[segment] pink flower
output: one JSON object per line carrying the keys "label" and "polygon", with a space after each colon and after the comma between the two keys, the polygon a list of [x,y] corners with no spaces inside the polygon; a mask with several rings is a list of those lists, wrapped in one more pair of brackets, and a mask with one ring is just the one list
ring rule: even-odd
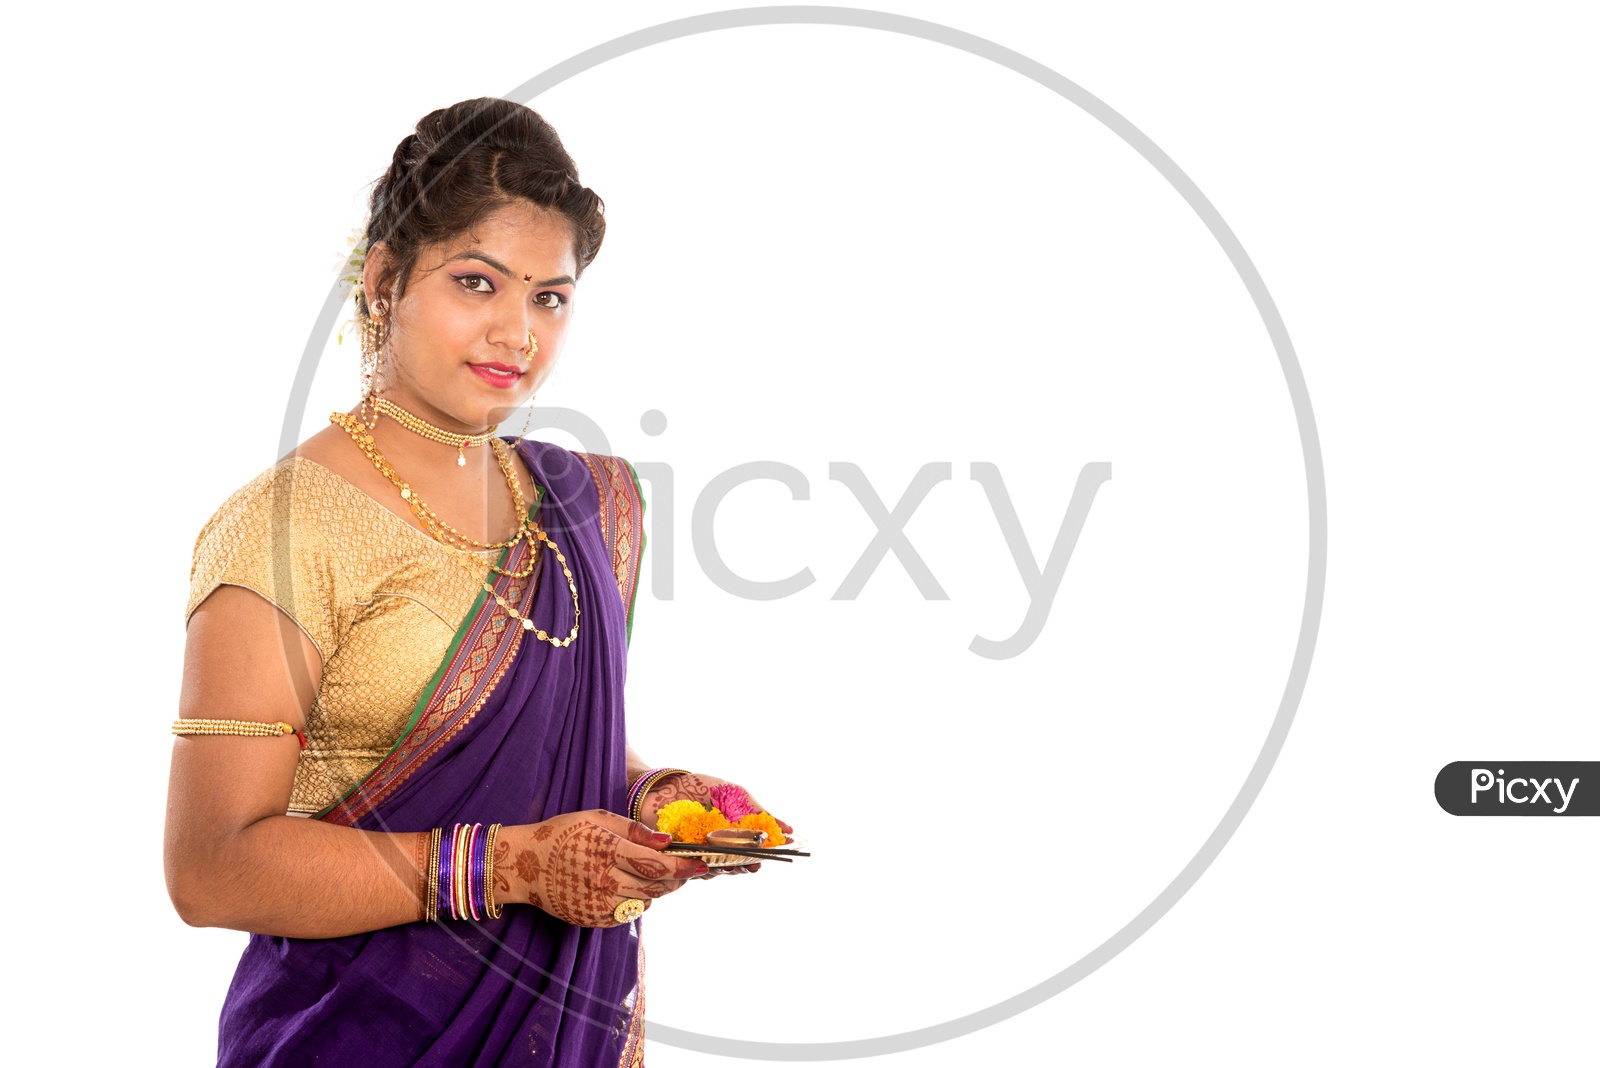
{"label": "pink flower", "polygon": [[730,783],[711,788],[710,793],[713,805],[718,809],[732,822],[736,822],[744,816],[761,811],[742,787]]}

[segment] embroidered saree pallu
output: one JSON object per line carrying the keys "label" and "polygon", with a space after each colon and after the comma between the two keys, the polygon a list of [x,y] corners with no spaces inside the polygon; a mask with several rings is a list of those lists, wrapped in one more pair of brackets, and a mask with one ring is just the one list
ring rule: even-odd
{"label": "embroidered saree pallu", "polygon": [[[543,491],[536,517],[565,555],[577,585],[581,614],[578,640],[560,649],[526,631],[486,592],[479,595],[397,742],[371,773],[316,817],[345,827],[413,833],[460,822],[526,824],[585,809],[624,810],[627,791],[623,695],[627,646],[642,537],[642,501],[626,461],[524,440],[518,448]],[[218,1054],[222,1065],[610,1066],[642,1064],[644,1006],[639,921],[613,928],[578,928],[532,906],[503,899],[503,917],[479,922],[416,922],[340,939],[302,939],[251,934],[223,1007]],[[573,624],[573,603],[560,565],[546,549],[532,576],[493,575],[495,592],[553,636],[566,636]],[[500,566],[513,573],[527,565],[530,538],[503,553]]]}

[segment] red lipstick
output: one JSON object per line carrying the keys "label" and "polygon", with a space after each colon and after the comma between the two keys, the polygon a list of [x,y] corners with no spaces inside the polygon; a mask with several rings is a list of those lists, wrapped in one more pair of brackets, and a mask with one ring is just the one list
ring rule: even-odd
{"label": "red lipstick", "polygon": [[514,366],[496,362],[487,362],[479,364],[469,364],[469,369],[482,380],[498,388],[505,389],[510,388],[518,383],[523,373],[522,369]]}

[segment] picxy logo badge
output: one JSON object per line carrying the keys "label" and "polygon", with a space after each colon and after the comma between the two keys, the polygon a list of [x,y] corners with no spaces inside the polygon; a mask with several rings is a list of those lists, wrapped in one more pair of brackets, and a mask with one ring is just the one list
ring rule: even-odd
{"label": "picxy logo badge", "polygon": [[1459,761],[1447,765],[1436,775],[1434,792],[1438,804],[1449,814],[1463,816],[1600,816],[1600,762],[1554,761]]}

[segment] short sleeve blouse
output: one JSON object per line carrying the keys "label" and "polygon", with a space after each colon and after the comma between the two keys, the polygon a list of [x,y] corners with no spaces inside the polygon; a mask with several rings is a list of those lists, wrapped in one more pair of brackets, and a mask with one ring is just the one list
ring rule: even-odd
{"label": "short sleeve blouse", "polygon": [[[202,529],[196,541],[185,621],[220,584],[250,588],[280,609],[311,638],[323,660],[322,680],[307,718],[307,746],[297,770],[288,811],[311,816],[339,799],[377,764],[398,739],[482,588],[479,577],[460,565],[452,552],[331,470],[303,457],[290,457],[261,473],[229,497]],[[233,718],[225,708],[205,712],[212,718]]]}

